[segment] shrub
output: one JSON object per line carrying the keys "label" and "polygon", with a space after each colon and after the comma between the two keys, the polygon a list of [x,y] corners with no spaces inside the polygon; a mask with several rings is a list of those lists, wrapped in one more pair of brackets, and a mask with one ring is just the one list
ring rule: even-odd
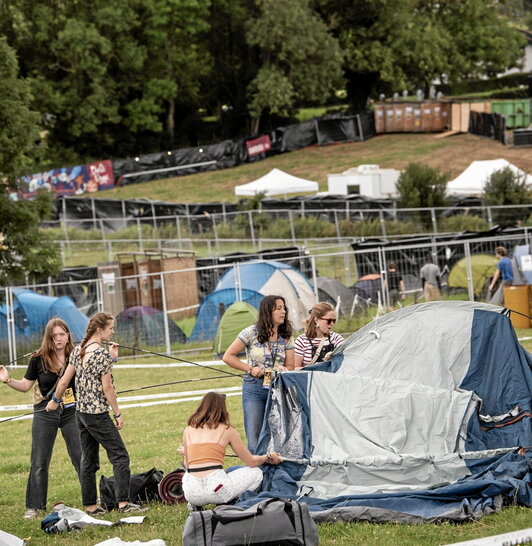
{"label": "shrub", "polygon": [[[449,175],[440,173],[438,170],[425,165],[413,162],[408,164],[406,168],[401,174],[397,183],[397,190],[399,194],[398,208],[406,208],[442,207],[447,205],[446,190],[446,185]],[[425,225],[430,225],[431,221],[430,213],[419,215],[419,220]]]}
{"label": "shrub", "polygon": [[[530,193],[526,187],[526,175],[520,175],[516,173],[509,167],[504,168],[493,172],[489,178],[484,188],[483,198],[486,205],[513,205],[528,204],[530,199]],[[504,226],[514,226],[518,221],[523,220],[529,215],[527,209],[516,209],[504,210],[493,209],[492,213],[492,217],[495,222]]]}

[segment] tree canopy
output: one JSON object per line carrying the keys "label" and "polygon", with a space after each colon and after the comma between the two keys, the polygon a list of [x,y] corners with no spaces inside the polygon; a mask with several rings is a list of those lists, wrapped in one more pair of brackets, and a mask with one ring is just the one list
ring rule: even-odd
{"label": "tree canopy", "polygon": [[[365,108],[368,97],[377,93],[427,87],[436,81],[449,82],[498,73],[518,64],[524,40],[500,14],[500,0],[293,0],[122,0],[116,3],[105,1],[12,0],[0,3],[0,34],[20,58],[20,85],[25,85],[28,109],[39,113],[47,133],[50,155],[56,148],[81,160],[143,153],[214,138],[206,133],[200,134],[197,121],[203,114],[211,114],[228,127],[216,133],[232,137],[248,134],[271,116],[289,117],[302,105],[323,104],[345,85],[351,105],[356,109]],[[508,14],[530,9],[528,0],[506,0]]]}

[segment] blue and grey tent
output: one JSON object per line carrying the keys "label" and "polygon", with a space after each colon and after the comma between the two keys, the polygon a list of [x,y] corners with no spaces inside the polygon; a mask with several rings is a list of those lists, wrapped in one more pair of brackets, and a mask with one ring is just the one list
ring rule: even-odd
{"label": "blue and grey tent", "polygon": [[[419,522],[469,520],[499,510],[506,501],[532,506],[532,356],[520,346],[508,317],[497,307],[481,303],[459,302],[433,302],[404,308],[380,318],[358,331],[336,350],[330,362],[321,363],[300,371],[283,373],[276,378],[257,452],[278,451],[288,460],[279,466],[266,468],[261,497],[276,496],[295,498],[302,492],[312,491],[305,499],[317,520],[355,520]],[[241,504],[256,502],[256,497],[241,500]]]}
{"label": "blue and grey tent", "polygon": [[199,308],[195,325],[189,339],[191,341],[214,339],[219,321],[225,310],[233,303],[237,301],[245,301],[258,308],[263,297],[267,295],[281,295],[285,298],[289,312],[289,317],[295,329],[302,329],[304,319],[315,302],[315,296],[311,285],[304,275],[292,267],[283,263],[274,261],[254,261],[240,263],[227,270],[217,284],[216,289],[203,300]]}
{"label": "blue and grey tent", "polygon": [[[42,336],[47,322],[52,318],[61,318],[69,325],[74,341],[82,341],[89,320],[75,305],[72,299],[67,296],[57,297],[45,296],[27,289],[15,288],[13,292],[14,298],[14,311],[15,333],[17,339],[38,337]],[[8,311],[5,304],[0,309],[0,339],[7,339],[7,317]]]}

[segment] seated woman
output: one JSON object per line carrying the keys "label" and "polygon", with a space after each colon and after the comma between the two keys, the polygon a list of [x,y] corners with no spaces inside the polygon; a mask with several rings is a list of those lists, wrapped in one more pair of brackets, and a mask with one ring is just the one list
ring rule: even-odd
{"label": "seated woman", "polygon": [[[192,505],[201,506],[212,503],[217,504],[226,503],[238,497],[246,490],[257,490],[262,481],[262,470],[257,467],[265,463],[279,464],[282,458],[276,453],[261,455],[253,455],[244,445],[238,433],[230,424],[228,412],[226,406],[225,395],[214,392],[210,392],[205,395],[196,411],[189,418],[183,436],[186,473],[183,477],[182,485],[185,498]],[[236,455],[247,465],[227,473],[223,470],[225,451],[229,444]]]}

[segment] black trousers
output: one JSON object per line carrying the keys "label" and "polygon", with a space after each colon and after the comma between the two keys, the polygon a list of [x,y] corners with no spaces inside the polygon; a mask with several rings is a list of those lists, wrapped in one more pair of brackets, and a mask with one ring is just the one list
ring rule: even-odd
{"label": "black trousers", "polygon": [[49,401],[45,400],[33,408],[37,411],[33,416],[32,431],[32,441],[30,469],[26,493],[26,508],[32,508],[37,510],[46,509],[49,472],[49,467],[58,430],[61,430],[72,463],[78,475],[80,474],[81,454],[81,449],[79,431],[75,415],[75,408],[60,409],[52,412],[43,411]]}
{"label": "black trousers", "polygon": [[99,445],[104,448],[113,467],[115,482],[115,497],[117,502],[129,501],[130,495],[129,491],[130,485],[130,461],[128,452],[116,427],[108,413],[96,414],[83,413],[78,411],[76,415],[77,421],[79,427],[82,453],[80,478],[82,494],[82,501],[84,506],[97,504],[98,493],[97,495],[96,473],[99,469]]}

